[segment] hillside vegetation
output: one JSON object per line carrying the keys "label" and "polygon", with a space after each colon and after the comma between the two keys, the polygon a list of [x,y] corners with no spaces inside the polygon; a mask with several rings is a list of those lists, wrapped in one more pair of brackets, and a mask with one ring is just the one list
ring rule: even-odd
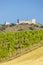
{"label": "hillside vegetation", "polygon": [[0,31],[10,32],[13,31],[19,31],[32,30],[38,30],[43,29],[43,25],[39,24],[31,24],[24,23],[20,24],[16,25],[17,24],[6,25],[2,24],[4,25],[0,25]]}
{"label": "hillside vegetation", "polygon": [[6,32],[6,33],[4,32],[0,32],[0,59],[3,58],[5,58],[13,55],[20,49],[26,48],[31,46],[32,45],[37,44],[43,40],[43,30],[31,30],[27,31],[23,31],[11,32]]}

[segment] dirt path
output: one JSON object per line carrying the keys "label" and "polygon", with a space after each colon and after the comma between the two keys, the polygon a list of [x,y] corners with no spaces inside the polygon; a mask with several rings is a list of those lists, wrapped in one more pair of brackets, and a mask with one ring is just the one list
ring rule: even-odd
{"label": "dirt path", "polygon": [[12,60],[4,63],[0,63],[0,65],[43,65],[43,47],[41,47],[37,49],[26,54],[22,55],[22,56]]}

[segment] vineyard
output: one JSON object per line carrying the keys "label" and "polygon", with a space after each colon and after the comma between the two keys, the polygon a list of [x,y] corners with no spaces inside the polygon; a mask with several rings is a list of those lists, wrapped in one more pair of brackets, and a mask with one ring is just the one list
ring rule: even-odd
{"label": "vineyard", "polygon": [[7,33],[3,32],[0,32],[0,58],[5,58],[10,56],[11,55],[15,54],[19,49],[23,49],[31,46],[35,44],[37,44],[43,40],[43,30],[30,30],[28,31],[24,31],[10,32],[5,32]]}

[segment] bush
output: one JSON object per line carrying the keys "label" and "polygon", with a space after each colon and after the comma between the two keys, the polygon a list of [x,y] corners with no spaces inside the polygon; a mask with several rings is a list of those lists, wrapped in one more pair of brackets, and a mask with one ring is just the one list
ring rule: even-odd
{"label": "bush", "polygon": [[43,28],[43,25],[39,26],[42,28]]}

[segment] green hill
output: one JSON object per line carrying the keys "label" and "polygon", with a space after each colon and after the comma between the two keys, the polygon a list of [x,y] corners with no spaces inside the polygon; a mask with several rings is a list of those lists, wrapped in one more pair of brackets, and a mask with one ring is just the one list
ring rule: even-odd
{"label": "green hill", "polygon": [[[29,31],[17,31],[17,32],[0,32],[0,60],[2,60],[3,58],[9,58],[13,56],[15,56],[15,53],[17,55],[18,53],[20,53],[21,50],[25,49],[25,48],[29,47],[35,44],[37,44],[40,43],[41,41],[43,41],[43,30],[29,30]],[[20,50],[20,51],[19,50]],[[19,51],[19,52],[18,51]],[[17,53],[18,52],[18,53]]]}

